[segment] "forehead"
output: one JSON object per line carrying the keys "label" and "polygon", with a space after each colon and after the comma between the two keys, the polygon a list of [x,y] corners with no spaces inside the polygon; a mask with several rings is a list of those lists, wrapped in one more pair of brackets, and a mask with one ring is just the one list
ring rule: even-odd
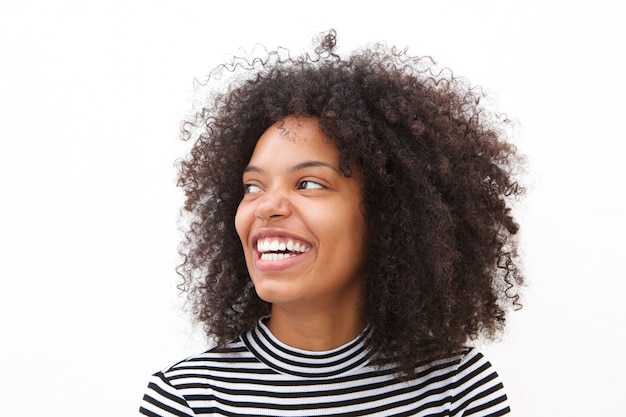
{"label": "forehead", "polygon": [[288,117],[270,127],[262,134],[257,143],[250,161],[250,165],[255,165],[259,163],[282,164],[292,161],[296,162],[303,159],[310,159],[323,160],[338,168],[339,152],[333,141],[326,136],[320,131],[318,120],[314,118],[302,118]]}

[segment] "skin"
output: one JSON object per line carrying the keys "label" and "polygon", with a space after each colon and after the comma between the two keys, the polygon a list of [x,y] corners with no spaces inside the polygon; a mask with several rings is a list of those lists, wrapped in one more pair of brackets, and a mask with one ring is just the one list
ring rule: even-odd
{"label": "skin", "polygon": [[[362,311],[363,267],[365,256],[364,238],[366,227],[361,207],[361,182],[358,176],[346,177],[339,171],[339,153],[334,144],[320,132],[317,119],[289,117],[269,128],[260,138],[243,176],[245,194],[239,206],[235,220],[236,229],[242,243],[250,276],[260,298],[272,304],[269,327],[275,337],[292,347],[314,351],[329,350],[340,346],[355,338],[365,327]],[[285,259],[277,259],[275,242],[291,249]],[[268,249],[276,254],[260,256]]]}

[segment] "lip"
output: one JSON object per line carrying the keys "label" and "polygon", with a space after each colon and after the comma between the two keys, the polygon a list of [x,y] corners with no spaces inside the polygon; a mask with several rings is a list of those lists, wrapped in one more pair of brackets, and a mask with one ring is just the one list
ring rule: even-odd
{"label": "lip", "polygon": [[261,254],[257,249],[257,244],[258,240],[266,238],[271,238],[288,239],[304,243],[311,249],[313,245],[307,240],[297,234],[284,229],[272,228],[263,228],[256,231],[251,237],[249,244],[252,251],[254,266],[256,270],[263,272],[272,272],[285,270],[305,260],[309,255],[311,251],[304,252],[295,256],[286,258],[282,260],[266,261],[261,259]]}

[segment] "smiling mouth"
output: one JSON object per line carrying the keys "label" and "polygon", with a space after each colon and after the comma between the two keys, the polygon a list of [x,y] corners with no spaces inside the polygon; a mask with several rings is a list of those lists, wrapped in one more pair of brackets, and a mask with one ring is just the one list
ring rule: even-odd
{"label": "smiling mouth", "polygon": [[257,251],[260,255],[260,260],[265,261],[278,261],[298,256],[310,251],[311,247],[304,243],[291,240],[293,239],[271,238],[258,239],[256,247]]}

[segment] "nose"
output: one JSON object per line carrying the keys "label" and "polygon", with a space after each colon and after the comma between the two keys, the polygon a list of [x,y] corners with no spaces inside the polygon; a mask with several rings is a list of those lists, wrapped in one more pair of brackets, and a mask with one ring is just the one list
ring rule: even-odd
{"label": "nose", "polygon": [[266,191],[262,197],[258,201],[255,213],[256,217],[266,222],[286,217],[292,214],[292,207],[286,192],[275,190],[273,191]]}

